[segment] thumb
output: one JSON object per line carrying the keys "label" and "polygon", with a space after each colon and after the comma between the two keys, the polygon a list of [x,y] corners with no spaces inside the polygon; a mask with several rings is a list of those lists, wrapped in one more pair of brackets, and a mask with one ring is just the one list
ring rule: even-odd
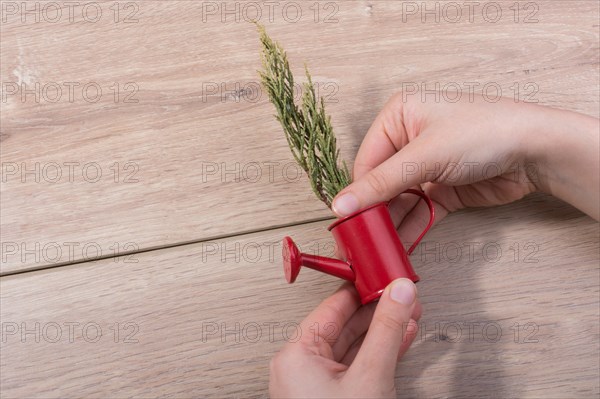
{"label": "thumb", "polygon": [[[423,136],[419,136],[412,141],[392,156],[360,177],[341,191],[334,199],[331,209],[340,217],[346,216],[361,209],[379,202],[390,200],[409,188],[416,186],[427,181],[427,178],[435,178],[435,168],[428,168],[435,156],[433,147],[427,145]],[[429,170],[429,174],[421,173]]]}
{"label": "thumb", "polygon": [[416,305],[416,287],[413,282],[408,279],[402,278],[394,281],[386,288],[376,308],[371,324],[360,349],[351,367],[352,371],[363,377],[370,376],[379,381],[393,381],[400,348],[410,338],[411,332],[407,332],[413,311]]}

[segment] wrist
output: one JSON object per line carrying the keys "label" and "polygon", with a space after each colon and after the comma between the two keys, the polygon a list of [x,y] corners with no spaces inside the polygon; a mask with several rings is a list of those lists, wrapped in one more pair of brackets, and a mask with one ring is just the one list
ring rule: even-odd
{"label": "wrist", "polygon": [[[530,109],[527,126],[527,132],[522,143],[527,149],[524,157],[527,167],[527,174],[530,182],[534,184],[537,190],[557,197],[577,207],[587,213],[595,217],[596,211],[589,207],[595,200],[589,195],[598,189],[598,163],[600,157],[598,153],[599,143],[598,135],[599,127],[598,119],[574,112],[538,106],[530,105]],[[597,203],[597,194],[595,199]]]}
{"label": "wrist", "polygon": [[559,110],[533,105],[527,105],[532,112],[527,112],[526,132],[521,147],[525,149],[525,153],[524,157],[525,161],[527,176],[529,180],[536,188],[536,190],[548,194],[554,195],[557,189],[556,184],[557,181],[555,169],[557,156],[556,152],[557,148],[564,148],[564,144],[565,139],[559,126],[565,123],[565,121],[558,121],[555,114]]}

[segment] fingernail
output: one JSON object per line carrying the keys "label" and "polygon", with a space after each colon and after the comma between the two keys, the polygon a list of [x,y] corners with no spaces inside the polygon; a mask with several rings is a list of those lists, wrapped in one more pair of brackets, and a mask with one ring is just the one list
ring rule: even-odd
{"label": "fingernail", "polygon": [[346,216],[350,214],[359,210],[360,206],[359,202],[355,195],[350,192],[343,194],[335,199],[332,206],[333,210],[337,215],[342,216]]}
{"label": "fingernail", "polygon": [[391,287],[390,296],[392,300],[401,304],[407,305],[411,305],[415,301],[416,293],[416,288],[413,282],[407,279],[403,278],[395,281]]}

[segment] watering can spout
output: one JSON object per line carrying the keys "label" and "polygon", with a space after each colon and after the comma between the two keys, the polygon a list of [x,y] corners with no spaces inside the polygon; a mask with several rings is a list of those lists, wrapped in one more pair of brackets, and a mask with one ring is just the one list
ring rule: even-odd
{"label": "watering can spout", "polygon": [[282,252],[284,264],[284,268],[286,279],[289,283],[293,283],[296,279],[302,266],[308,267],[352,282],[356,279],[353,271],[349,264],[341,260],[314,255],[306,254],[300,252],[296,245],[290,237],[285,237],[283,241],[283,247]]}

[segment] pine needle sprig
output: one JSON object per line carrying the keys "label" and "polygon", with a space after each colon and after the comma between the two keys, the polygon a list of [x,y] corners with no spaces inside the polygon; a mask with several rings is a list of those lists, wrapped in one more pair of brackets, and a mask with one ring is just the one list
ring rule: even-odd
{"label": "pine needle sprig", "polygon": [[339,163],[339,151],[330,118],[325,111],[325,104],[323,98],[317,99],[311,75],[305,65],[307,82],[303,84],[302,105],[295,104],[294,79],[286,53],[281,46],[268,36],[264,27],[257,24],[263,49],[262,55],[263,71],[259,72],[263,86],[266,90],[277,112],[275,116],[282,126],[289,146],[296,161],[307,174],[311,183],[311,186],[317,197],[330,207],[334,197],[345,187],[351,183],[350,173],[345,162]]}

